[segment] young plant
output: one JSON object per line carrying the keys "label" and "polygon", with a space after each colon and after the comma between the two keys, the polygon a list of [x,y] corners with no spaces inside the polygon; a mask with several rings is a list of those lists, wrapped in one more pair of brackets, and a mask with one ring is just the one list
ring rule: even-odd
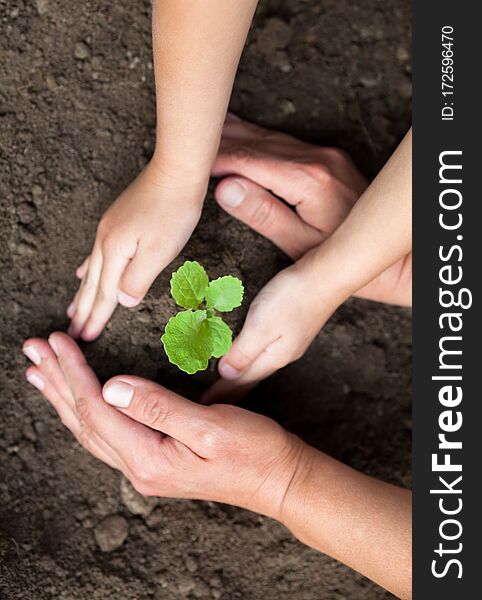
{"label": "young plant", "polygon": [[177,304],[185,309],[169,319],[161,339],[169,361],[187,373],[192,374],[206,369],[211,358],[219,358],[228,352],[232,343],[232,330],[216,312],[229,312],[241,305],[244,292],[243,284],[238,278],[228,275],[210,281],[205,269],[196,261],[187,261],[172,275],[170,283],[171,294]]}

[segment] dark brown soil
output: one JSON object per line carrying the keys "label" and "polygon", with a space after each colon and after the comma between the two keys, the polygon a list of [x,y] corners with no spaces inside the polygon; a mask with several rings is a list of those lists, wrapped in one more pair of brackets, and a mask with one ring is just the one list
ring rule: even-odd
{"label": "dark brown soil", "polygon": [[[236,508],[204,502],[160,501],[151,516],[134,516],[120,499],[119,475],[82,452],[42,398],[24,382],[21,343],[26,336],[45,335],[68,324],[64,312],[75,288],[73,270],[90,249],[99,215],[148,160],[153,147],[154,106],[148,1],[0,0],[0,175],[3,308],[0,313],[2,389],[0,455],[0,596],[9,599],[179,599],[316,600],[388,598],[385,592],[338,563],[300,545],[280,524]],[[232,100],[232,110],[261,124],[279,128],[314,142],[343,145],[368,176],[378,170],[410,124],[410,4],[404,0],[268,0],[261,3],[238,75]],[[363,471],[400,485],[410,485],[410,376],[411,336],[409,311],[351,300],[337,312],[303,359],[274,376],[253,392],[245,405],[268,414],[311,443]],[[215,373],[188,378],[168,364],[161,350],[160,332],[171,309],[166,271],[138,310],[119,309],[103,337],[85,350],[101,379],[124,372],[150,377],[194,398]],[[176,264],[189,257],[200,260],[213,276],[230,272],[242,276],[250,298],[286,261],[274,247],[221,212],[209,196],[200,226]],[[128,521],[129,535],[120,549],[102,553],[93,532],[106,515],[121,515]],[[240,326],[244,311],[239,311],[233,325]]]}

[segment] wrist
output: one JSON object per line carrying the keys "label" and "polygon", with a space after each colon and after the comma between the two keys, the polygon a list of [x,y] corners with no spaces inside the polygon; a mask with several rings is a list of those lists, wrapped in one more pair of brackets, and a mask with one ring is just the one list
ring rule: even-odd
{"label": "wrist", "polygon": [[330,539],[329,531],[332,523],[336,522],[338,509],[333,502],[333,484],[338,481],[339,473],[336,468],[335,461],[322,452],[303,442],[303,449],[289,485],[286,489],[281,506],[278,521],[285,527],[301,542],[322,552],[333,555]]}
{"label": "wrist", "polygon": [[182,193],[185,198],[197,198],[202,205],[208,186],[210,173],[203,170],[198,170],[182,165],[178,165],[165,160],[155,152],[151,159],[144,169],[144,174],[156,185],[165,189],[172,190],[178,193]]}
{"label": "wrist", "polygon": [[307,308],[307,313],[316,314],[316,325],[322,326],[338,307],[353,294],[352,286],[345,274],[339,272],[343,270],[342,265],[337,264],[336,255],[334,260],[330,252],[321,253],[324,244],[311,250],[295,263],[292,268],[301,281],[300,288],[303,292],[302,296]]}
{"label": "wrist", "polygon": [[288,480],[283,490],[279,505],[278,513],[276,517],[278,521],[293,532],[293,523],[303,515],[308,492],[308,488],[309,482],[314,478],[315,464],[317,461],[317,455],[321,453],[298,438],[295,438],[299,441],[298,453]]}
{"label": "wrist", "polygon": [[300,493],[301,483],[307,472],[311,470],[312,458],[312,448],[294,434],[284,431],[286,441],[273,458],[275,462],[263,488],[258,488],[257,493],[252,495],[256,505],[246,507],[265,515],[278,521],[283,524],[289,520],[289,516],[294,506],[302,496]]}
{"label": "wrist", "polygon": [[210,176],[211,164],[193,161],[191,157],[183,157],[176,159],[173,154],[168,155],[163,151],[156,148],[149,164],[156,176],[161,177],[165,180],[170,180],[173,185],[179,185],[191,187],[202,187],[207,188]]}

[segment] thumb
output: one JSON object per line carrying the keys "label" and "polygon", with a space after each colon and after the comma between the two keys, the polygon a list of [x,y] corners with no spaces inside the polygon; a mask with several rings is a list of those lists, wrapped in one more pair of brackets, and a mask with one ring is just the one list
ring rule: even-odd
{"label": "thumb", "polygon": [[118,300],[121,305],[129,308],[137,306],[142,300],[148,291],[150,287],[162,269],[158,256],[153,252],[139,245],[135,254],[127,266],[120,281]]}
{"label": "thumb", "polygon": [[212,427],[211,416],[205,407],[190,401],[155,383],[136,376],[122,375],[111,379],[103,386],[102,393],[105,402],[115,407],[133,420],[148,426],[152,430],[159,431],[181,442],[196,452],[200,452],[204,433],[207,428]]}
{"label": "thumb", "polygon": [[256,310],[257,306],[254,302],[250,308],[244,325],[239,335],[234,341],[230,350],[218,363],[218,370],[221,377],[226,380],[231,381],[237,380],[240,377],[247,371],[265,350],[278,336],[273,333],[273,329],[268,326],[267,321],[256,316]]}
{"label": "thumb", "polygon": [[[287,358],[281,338],[279,337],[264,347],[262,352],[258,356],[240,376],[235,379],[222,378],[217,380],[209,389],[205,391],[201,398],[201,403],[207,405],[213,404],[219,402],[234,404],[240,400],[254,387],[262,380],[268,377],[278,369],[287,364]],[[219,370],[222,376],[222,366],[220,365]]]}
{"label": "thumb", "polygon": [[226,177],[216,186],[215,197],[217,201],[224,210],[270,240],[295,261],[297,259],[313,247],[318,245],[325,239],[321,232],[307,224],[281,200],[277,198],[263,187],[246,178],[238,177]]}

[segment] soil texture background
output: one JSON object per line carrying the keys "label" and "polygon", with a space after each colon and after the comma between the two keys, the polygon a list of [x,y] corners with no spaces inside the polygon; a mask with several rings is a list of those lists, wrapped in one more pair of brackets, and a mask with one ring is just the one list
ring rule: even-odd
{"label": "soil texture background", "polygon": [[[24,380],[25,360],[20,350],[24,338],[67,327],[65,310],[76,288],[74,269],[89,252],[100,215],[146,163],[153,150],[155,120],[149,0],[86,0],[0,0],[0,152],[2,308],[0,312],[1,407],[0,464],[0,597],[10,599],[106,599],[339,600],[387,599],[390,595],[337,562],[299,544],[281,525],[243,510],[220,504],[156,499],[146,503],[121,482],[119,475],[86,454],[63,427],[46,402]],[[410,125],[410,4],[404,0],[261,0],[237,76],[231,103],[232,111],[260,124],[289,132],[311,142],[343,146],[369,178],[378,171]],[[244,403],[246,407],[266,413],[310,443],[362,471],[399,485],[410,486],[410,399],[411,320],[409,310],[351,300],[338,310],[303,358],[259,386]],[[126,372],[151,378],[194,399],[215,376],[214,370],[189,378],[170,365],[161,350],[160,331],[174,307],[168,293],[169,267],[137,310],[118,309],[102,338],[84,348],[89,360],[101,379]],[[248,302],[266,281],[289,262],[269,243],[219,210],[210,192],[199,228],[173,267],[188,259],[200,260],[213,278],[230,272],[245,281]],[[230,323],[239,330],[246,308],[235,312]],[[123,545],[109,552],[110,544],[125,537]]]}

